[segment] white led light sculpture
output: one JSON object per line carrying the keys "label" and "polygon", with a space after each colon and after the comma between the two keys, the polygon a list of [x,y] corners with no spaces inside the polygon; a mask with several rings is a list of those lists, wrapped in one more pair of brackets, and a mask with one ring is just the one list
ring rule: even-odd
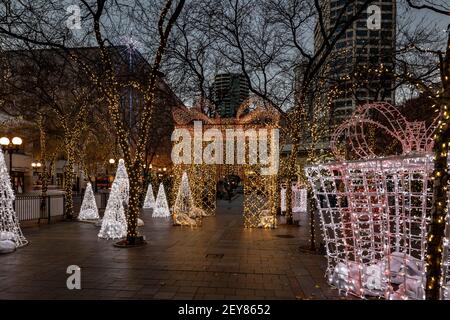
{"label": "white led light sculpture", "polygon": [[[395,108],[385,103],[366,105],[358,108],[354,115],[337,130],[333,138],[332,147],[340,162],[311,166],[305,169],[317,203],[328,260],[327,275],[329,283],[346,293],[354,294],[361,297],[371,296],[384,297],[388,299],[425,299],[426,272],[424,263],[427,247],[427,227],[432,207],[432,185],[433,161],[432,150],[434,123],[428,130],[423,122],[407,122]],[[371,151],[364,136],[364,127],[368,124],[378,126],[400,141],[405,155],[379,158]],[[344,161],[337,151],[337,142],[343,137],[352,151],[363,159],[356,161]],[[449,231],[447,226],[447,245],[444,255],[443,297],[449,299],[448,287],[444,285],[450,282],[448,244]],[[382,125],[368,117],[377,112],[385,121]]]}

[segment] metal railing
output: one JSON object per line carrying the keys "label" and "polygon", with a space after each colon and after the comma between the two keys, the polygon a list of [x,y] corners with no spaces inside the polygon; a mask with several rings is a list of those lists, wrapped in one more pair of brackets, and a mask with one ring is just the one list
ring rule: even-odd
{"label": "metal railing", "polygon": [[[65,204],[66,198],[64,194],[59,194],[55,195],[48,195],[44,197],[40,195],[17,195],[13,205],[19,221],[32,221],[37,220],[38,224],[42,220],[46,220],[49,224],[53,218],[61,218],[65,217]],[[99,210],[105,210],[109,194],[107,193],[97,193],[95,196],[97,205]],[[73,193],[74,212],[77,214],[79,212],[84,194],[80,193]]]}

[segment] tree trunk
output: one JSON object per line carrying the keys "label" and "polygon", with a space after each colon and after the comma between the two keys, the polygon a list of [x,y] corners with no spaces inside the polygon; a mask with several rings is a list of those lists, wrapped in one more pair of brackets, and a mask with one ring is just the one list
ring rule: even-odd
{"label": "tree trunk", "polygon": [[440,297],[440,292],[442,272],[443,250],[443,241],[445,234],[445,219],[447,212],[447,202],[448,168],[447,157],[448,147],[447,143],[443,143],[443,141],[450,141],[450,127],[446,124],[445,129],[436,140],[435,155],[436,154],[433,190],[434,202],[431,215],[431,221],[429,225],[427,259],[427,279],[426,294],[427,300],[438,300]]}
{"label": "tree trunk", "polygon": [[[316,206],[316,202],[314,201],[308,201],[310,202],[310,206],[307,206],[307,208],[309,207],[310,209],[310,213],[309,211],[310,217],[310,250],[312,251],[316,251],[315,229],[315,213],[317,209]],[[308,195],[308,199],[312,199],[311,200],[314,198],[312,196]]]}
{"label": "tree trunk", "polygon": [[74,167],[75,158],[74,144],[72,139],[67,139],[70,141],[66,143],[66,150],[67,162],[65,166],[64,174],[65,178],[64,180],[65,202],[65,214],[66,218],[71,220],[74,216],[73,199],[73,193],[74,171],[73,173]]}
{"label": "tree trunk", "polygon": [[431,215],[431,220],[428,232],[428,243],[426,259],[427,267],[426,300],[436,300],[440,299],[442,286],[442,270],[446,219],[448,212],[448,184],[449,178],[448,169],[448,157],[450,138],[450,39],[450,33],[446,53],[441,75],[443,86],[443,93],[439,99],[441,100],[440,106],[441,120],[435,139],[435,145],[434,149],[435,159],[434,163],[433,204]]}
{"label": "tree trunk", "polygon": [[127,233],[127,241],[129,245],[134,245],[138,236],[137,224],[140,213],[141,207],[141,202],[142,184],[140,181],[140,173],[139,166],[134,166],[129,169],[129,181],[130,185],[129,196],[129,210],[127,220],[128,224]]}
{"label": "tree trunk", "polygon": [[42,183],[41,192],[40,215],[42,217],[44,217],[46,213],[46,203],[47,195],[49,180],[49,171],[47,167],[47,161],[46,163],[47,155],[47,134],[45,130],[44,123],[44,117],[40,116],[39,120],[40,140],[40,145],[41,149],[40,156],[40,161],[42,165],[43,171],[41,177]]}
{"label": "tree trunk", "polygon": [[286,198],[286,214],[285,212],[286,220],[286,224],[291,225],[293,224],[292,200],[292,186],[293,178],[295,174],[296,170],[295,169],[298,150],[298,146],[296,143],[292,143],[292,148],[290,156],[289,154],[287,173],[287,177]]}

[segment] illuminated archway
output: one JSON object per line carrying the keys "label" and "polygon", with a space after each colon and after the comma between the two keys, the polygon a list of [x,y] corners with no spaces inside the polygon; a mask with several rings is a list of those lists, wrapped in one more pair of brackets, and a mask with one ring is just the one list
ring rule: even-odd
{"label": "illuminated archway", "polygon": [[[202,148],[206,148],[209,143],[203,141],[203,133],[213,130],[223,138],[222,150],[224,155],[222,163],[207,164],[195,162],[191,153],[189,163],[174,163],[174,186],[172,194],[172,203],[175,200],[183,172],[188,172],[192,192],[194,199],[195,207],[202,209],[204,216],[214,216],[216,211],[216,189],[217,183],[221,177],[232,174],[240,176],[244,186],[244,227],[249,228],[261,227],[266,228],[274,228],[276,224],[276,206],[278,197],[276,190],[277,170],[266,172],[270,164],[254,161],[261,158],[261,154],[253,155],[251,147],[252,142],[257,143],[259,152],[262,144],[261,139],[262,134],[267,132],[267,153],[277,158],[273,160],[278,161],[279,151],[278,139],[279,115],[275,109],[260,99],[252,98],[240,105],[234,118],[209,117],[203,112],[211,103],[203,100],[191,108],[181,107],[176,109],[173,114],[176,125],[175,130],[186,129],[194,138],[200,123],[202,130]],[[227,146],[233,144],[233,160],[236,153],[238,143],[234,143],[235,136],[230,137],[229,132],[244,132],[245,161],[239,163],[226,161]],[[193,141],[191,148],[195,148]],[[174,217],[179,213],[174,212]],[[251,135],[254,131],[257,135]]]}

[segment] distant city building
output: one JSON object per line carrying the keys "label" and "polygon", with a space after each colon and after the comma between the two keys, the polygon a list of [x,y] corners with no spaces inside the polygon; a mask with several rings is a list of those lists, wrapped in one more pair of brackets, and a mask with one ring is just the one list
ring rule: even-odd
{"label": "distant city building", "polygon": [[304,91],[302,87],[304,80],[304,75],[308,67],[308,61],[304,61],[297,64],[294,68],[294,101],[297,106],[300,102],[301,104],[300,99],[303,94],[305,95],[304,100],[305,108],[310,118],[312,118],[314,98],[314,90],[308,90],[308,92],[302,92]]}
{"label": "distant city building", "polygon": [[243,74],[227,73],[225,74],[220,74],[216,76],[212,87],[214,101],[218,108],[219,115],[224,118],[230,118],[235,116],[238,108],[249,96],[249,85],[247,80]]}
{"label": "distant city building", "polygon": [[[390,69],[394,68],[394,52],[396,37],[396,0],[381,0],[370,3],[381,8],[381,28],[378,30],[368,29],[368,17],[373,14],[364,10],[360,19],[356,20],[350,28],[346,30],[344,36],[337,41],[327,62],[321,71],[321,76],[329,78],[331,84],[336,84],[340,94],[332,99],[332,117],[334,123],[340,123],[353,113],[356,106],[373,101],[384,101],[395,104],[394,85],[393,77],[377,74],[381,67]],[[342,15],[342,19],[353,16],[365,2],[360,0],[348,5],[345,11],[346,0],[321,0],[323,12],[324,27],[328,33],[336,24],[337,19]],[[323,45],[323,38],[318,22],[315,29],[315,47],[316,51]]]}

